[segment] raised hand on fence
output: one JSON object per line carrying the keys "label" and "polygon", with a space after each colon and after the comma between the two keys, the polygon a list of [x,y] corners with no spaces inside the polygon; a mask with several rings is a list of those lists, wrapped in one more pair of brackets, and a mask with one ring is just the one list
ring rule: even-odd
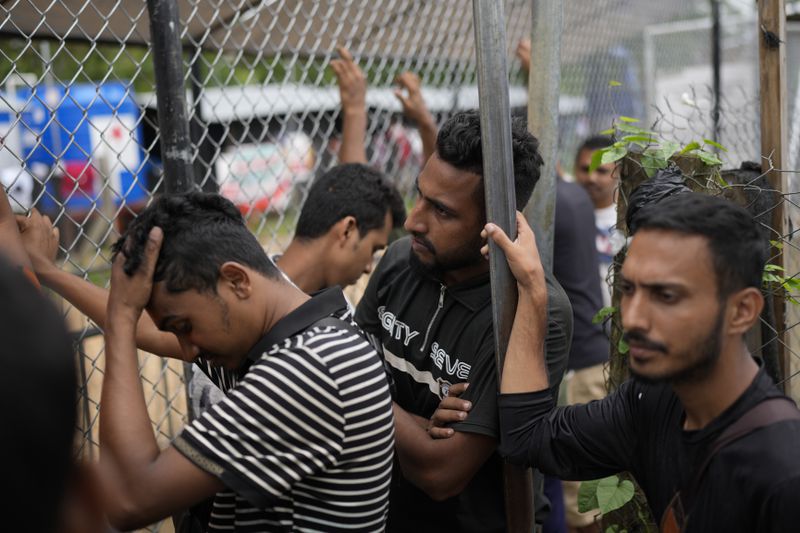
{"label": "raised hand on fence", "polygon": [[0,187],[0,252],[6,260],[13,264],[22,267],[33,281],[35,277],[32,273],[30,260],[25,252],[19,232],[16,220],[5,189],[1,184]]}
{"label": "raised hand on fence", "polygon": [[16,221],[21,237],[23,245],[35,273],[40,276],[49,271],[57,268],[55,261],[59,244],[59,229],[54,227],[49,217],[41,214],[36,208],[31,210],[30,216],[16,215]]}
{"label": "raised hand on fence", "polygon": [[423,144],[423,154],[425,162],[435,150],[436,138],[438,129],[434,118],[428,108],[421,91],[421,81],[418,75],[408,70],[395,77],[395,83],[400,87],[393,92],[402,105],[405,116],[417,124]]}
{"label": "raised hand on fence", "polygon": [[531,52],[531,42],[529,38],[524,38],[519,41],[517,46],[515,54],[520,61],[522,67],[526,72],[530,72]]}
{"label": "raised hand on fence", "polygon": [[338,47],[337,51],[341,59],[332,59],[330,64],[338,83],[342,108],[342,125],[343,131],[339,159],[340,163],[367,163],[365,141],[367,124],[366,105],[366,98],[367,80],[362,71],[348,50],[343,47]]}

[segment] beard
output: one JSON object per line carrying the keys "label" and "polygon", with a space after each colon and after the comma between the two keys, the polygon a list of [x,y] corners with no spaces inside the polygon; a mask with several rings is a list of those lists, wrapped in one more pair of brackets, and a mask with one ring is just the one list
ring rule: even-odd
{"label": "beard", "polygon": [[423,262],[413,249],[409,248],[409,265],[418,272],[442,281],[445,273],[473,266],[484,261],[483,257],[480,253],[480,249],[483,242],[479,235],[474,239],[444,254],[440,254],[429,240],[420,235],[411,235],[421,242],[430,252],[433,259],[429,262]]}
{"label": "beard", "polygon": [[[676,360],[691,360],[691,364],[685,368],[661,375],[655,376],[647,376],[636,372],[630,364],[630,357],[627,362],[630,374],[639,380],[650,384],[667,383],[671,385],[679,385],[695,383],[702,381],[710,375],[717,363],[720,356],[722,327],[724,316],[724,307],[721,306],[714,325],[708,335],[701,341],[693,352],[699,354],[694,358],[690,358],[688,353],[673,354]],[[654,343],[636,332],[625,333],[623,337],[626,341],[635,340],[647,344],[663,352],[666,357],[670,356],[666,346]]]}

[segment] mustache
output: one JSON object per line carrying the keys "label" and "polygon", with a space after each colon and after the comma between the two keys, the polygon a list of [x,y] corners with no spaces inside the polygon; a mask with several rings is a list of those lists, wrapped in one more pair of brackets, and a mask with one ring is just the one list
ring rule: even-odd
{"label": "mustache", "polygon": [[664,344],[653,341],[645,336],[645,335],[637,331],[623,332],[623,340],[630,345],[632,344],[639,348],[667,353],[667,348]]}
{"label": "mustache", "polygon": [[412,236],[418,243],[422,245],[434,255],[436,251],[432,243],[425,237],[419,234],[412,232]]}

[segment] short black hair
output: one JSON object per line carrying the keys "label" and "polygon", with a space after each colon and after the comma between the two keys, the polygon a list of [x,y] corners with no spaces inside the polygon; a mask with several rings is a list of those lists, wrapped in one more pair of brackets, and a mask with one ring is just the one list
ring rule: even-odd
{"label": "short black hair", "polygon": [[[440,159],[460,170],[470,172],[483,177],[483,162],[479,111],[462,111],[454,115],[443,124],[437,136],[436,150]],[[543,160],[538,151],[539,142],[528,130],[524,120],[518,117],[511,120],[512,147],[516,201],[518,211],[525,207],[540,176],[540,170]]]}
{"label": "short black hair", "polygon": [[295,237],[302,240],[316,239],[324,235],[339,221],[348,216],[354,216],[360,234],[362,238],[370,231],[383,228],[387,211],[391,213],[393,228],[403,227],[406,215],[404,203],[396,187],[386,179],[382,173],[363,164],[357,163],[349,163],[335,166],[318,178],[311,187],[300,214],[295,231]]}
{"label": "short black hair", "polygon": [[137,217],[113,247],[114,257],[122,250],[126,257],[124,267],[126,273],[132,275],[140,266],[150,230],[156,225],[162,229],[164,236],[154,275],[154,282],[164,281],[168,292],[181,292],[189,289],[216,292],[220,269],[225,262],[234,261],[253,269],[269,278],[283,280],[282,275],[266,254],[263,248],[247,227],[241,214],[234,204],[220,195],[212,193],[191,192],[179,194],[168,194],[160,196]]}
{"label": "short black hair", "polygon": [[594,135],[584,140],[575,153],[576,160],[583,151],[588,150],[594,151],[608,147],[612,145],[614,141],[611,137],[602,135]]}
{"label": "short black hair", "polygon": [[3,370],[0,374],[0,394],[5,407],[4,422],[8,430],[0,445],[0,452],[5,459],[5,482],[11,489],[5,497],[3,521],[13,530],[56,531],[75,463],[73,449],[77,417],[77,376],[73,343],[59,311],[23,275],[19,270],[0,258],[0,292],[3,296],[3,304],[0,308],[0,361]]}
{"label": "short black hair", "polygon": [[636,216],[636,232],[648,229],[657,229],[702,236],[708,240],[717,282],[718,294],[721,299],[738,290],[748,287],[761,288],[763,271],[768,255],[768,246],[751,214],[745,209],[724,198],[698,193],[683,193],[642,208]]}

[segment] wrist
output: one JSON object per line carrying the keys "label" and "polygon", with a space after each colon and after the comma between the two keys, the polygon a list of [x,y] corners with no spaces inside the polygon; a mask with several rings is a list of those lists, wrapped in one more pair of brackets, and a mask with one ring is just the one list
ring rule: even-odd
{"label": "wrist", "polygon": [[432,115],[428,112],[426,112],[417,119],[417,124],[419,129],[429,132],[436,132],[437,126]]}
{"label": "wrist", "polygon": [[48,262],[44,263],[36,262],[32,262],[32,266],[35,273],[43,285],[50,287],[54,282],[60,272],[62,272],[54,263]]}
{"label": "wrist", "polygon": [[135,328],[142,313],[142,309],[137,308],[126,304],[110,301],[107,308],[106,325],[106,329],[124,329],[128,327]]}
{"label": "wrist", "polygon": [[359,104],[349,104],[343,107],[343,112],[345,116],[352,117],[357,117],[366,116],[366,104],[363,102]]}

